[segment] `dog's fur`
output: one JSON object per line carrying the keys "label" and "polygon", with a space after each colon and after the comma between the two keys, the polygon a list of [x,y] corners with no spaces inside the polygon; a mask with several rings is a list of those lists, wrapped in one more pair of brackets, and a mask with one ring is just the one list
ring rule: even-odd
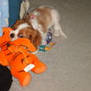
{"label": "dog's fur", "polygon": [[29,12],[25,15],[23,19],[19,20],[14,24],[12,28],[15,30],[13,31],[12,31],[10,35],[12,39],[13,40],[14,40],[20,37],[24,37],[30,39],[35,46],[37,49],[39,45],[45,40],[47,33],[49,30],[50,29],[54,30],[53,31],[53,34],[56,36],[62,35],[63,36],[66,38],[66,36],[63,32],[59,23],[59,15],[57,11],[56,9],[55,11],[55,9],[43,6],[41,6],[35,9],[31,12]]}

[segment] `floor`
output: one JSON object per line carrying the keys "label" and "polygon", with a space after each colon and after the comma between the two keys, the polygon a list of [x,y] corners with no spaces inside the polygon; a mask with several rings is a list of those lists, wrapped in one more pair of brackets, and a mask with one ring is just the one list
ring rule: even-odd
{"label": "floor", "polygon": [[31,5],[31,9],[32,7],[36,7],[40,5],[49,5],[53,6],[58,9],[61,17],[61,23],[60,21],[63,30],[66,34],[69,37],[66,39],[61,38],[63,37],[55,38],[57,41],[56,45],[52,48],[52,50],[45,53],[42,53],[38,54],[38,57],[48,66],[48,70],[45,73],[38,75],[31,73],[32,75],[32,80],[30,84],[26,87],[21,87],[16,79],[14,79],[12,86],[10,91],[91,91],[91,0],[30,0]]}

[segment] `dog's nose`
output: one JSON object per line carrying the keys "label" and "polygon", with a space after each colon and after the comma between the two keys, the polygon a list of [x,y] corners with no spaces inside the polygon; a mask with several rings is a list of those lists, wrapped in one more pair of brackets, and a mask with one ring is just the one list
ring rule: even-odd
{"label": "dog's nose", "polygon": [[12,38],[14,38],[15,34],[13,33],[11,33],[10,36]]}

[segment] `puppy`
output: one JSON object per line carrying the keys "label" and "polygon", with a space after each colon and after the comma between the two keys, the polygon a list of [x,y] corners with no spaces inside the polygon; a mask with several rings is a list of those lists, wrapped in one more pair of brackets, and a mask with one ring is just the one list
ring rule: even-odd
{"label": "puppy", "polygon": [[23,18],[23,19],[16,21],[16,22],[12,27],[14,31],[13,30],[10,34],[10,36],[12,40],[16,40],[18,38],[27,38],[33,43],[36,48],[38,48],[40,44],[43,44],[45,42],[48,31],[51,29],[54,35],[57,36],[61,35],[65,37],[66,39],[66,36],[62,30],[59,22],[59,15],[57,11],[57,10],[54,9],[49,7],[43,6],[41,6],[31,11],[28,11]]}

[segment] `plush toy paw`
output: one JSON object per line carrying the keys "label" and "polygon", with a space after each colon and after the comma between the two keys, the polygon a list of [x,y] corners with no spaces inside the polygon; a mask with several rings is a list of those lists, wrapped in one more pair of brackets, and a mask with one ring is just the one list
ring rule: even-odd
{"label": "plush toy paw", "polygon": [[31,75],[27,72],[23,72],[19,75],[22,75],[18,78],[21,85],[22,86],[26,86],[30,83],[31,77]]}
{"label": "plush toy paw", "polygon": [[30,83],[31,79],[31,76],[29,72],[23,72],[25,71],[17,72],[13,72],[15,71],[11,72],[14,77],[16,77],[16,79],[18,79],[21,86],[26,86]]}
{"label": "plush toy paw", "polygon": [[32,69],[33,72],[38,74],[46,71],[47,67],[46,65],[41,62],[37,62],[39,63]]}

